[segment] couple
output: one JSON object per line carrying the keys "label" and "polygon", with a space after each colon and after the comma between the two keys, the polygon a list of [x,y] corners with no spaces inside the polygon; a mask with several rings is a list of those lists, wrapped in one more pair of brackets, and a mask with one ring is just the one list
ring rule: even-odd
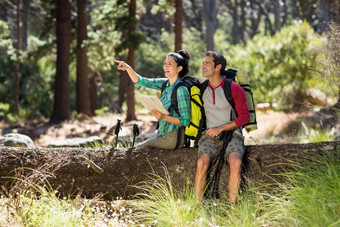
{"label": "couple", "polygon": [[[218,139],[218,135],[224,131],[234,130],[232,138],[226,149],[225,156],[230,168],[230,173],[228,185],[229,199],[230,203],[236,203],[241,181],[241,173],[242,157],[244,153],[244,138],[241,133],[241,127],[249,122],[249,113],[244,90],[236,83],[232,81],[231,88],[232,96],[234,100],[237,116],[234,114],[231,106],[225,97],[223,88],[224,84],[224,80],[223,76],[225,72],[226,60],[223,55],[215,51],[207,51],[204,59],[202,63],[202,76],[207,78],[209,81],[207,88],[202,95],[206,119],[207,130],[203,132],[199,141],[198,156],[195,180],[195,190],[197,202],[202,202],[204,193],[206,186],[206,175],[211,162],[218,158],[223,142]],[[135,85],[161,90],[164,82],[168,80],[167,85],[162,93],[160,100],[166,109],[170,109],[172,91],[176,84],[180,83],[182,78],[189,73],[189,61],[190,57],[187,51],[182,50],[177,53],[169,53],[166,58],[163,65],[164,75],[168,78],[151,79],[142,77],[135,72],[129,65],[122,61],[115,60],[118,65],[118,69],[126,71]],[[177,90],[177,95],[179,115],[171,107],[169,116],[155,110],[151,111],[153,115],[159,122],[158,135],[137,145],[165,149],[175,149],[177,142],[177,134],[184,130],[177,130],[182,126],[188,126],[190,122],[190,94],[186,86],[180,86]],[[179,137],[183,137],[183,142],[180,147],[184,144],[184,134]],[[231,121],[231,113],[234,116]]]}

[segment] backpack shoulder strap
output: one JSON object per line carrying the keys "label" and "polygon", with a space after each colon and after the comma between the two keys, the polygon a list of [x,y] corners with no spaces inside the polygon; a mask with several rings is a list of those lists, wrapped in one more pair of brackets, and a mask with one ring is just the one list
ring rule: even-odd
{"label": "backpack shoulder strap", "polygon": [[225,79],[224,84],[224,90],[225,96],[232,107],[234,109],[235,109],[235,105],[232,95],[231,89],[231,85],[233,80],[231,79]]}
{"label": "backpack shoulder strap", "polygon": [[209,81],[210,80],[206,80],[202,83],[201,83],[200,87],[201,91],[201,95],[203,96],[204,92],[208,85]]}
{"label": "backpack shoulder strap", "polygon": [[165,80],[167,81],[163,82],[161,90],[161,93],[164,91],[169,80]]}
{"label": "backpack shoulder strap", "polygon": [[179,110],[178,107],[177,94],[177,90],[180,86],[184,86],[182,82],[181,82],[177,84],[174,88],[171,95],[171,104],[170,108],[172,107],[179,116],[180,116]]}
{"label": "backpack shoulder strap", "polygon": [[[174,109],[179,116],[178,104],[177,99],[177,91],[178,87],[182,85],[181,83],[178,83],[174,88],[171,95],[171,104],[169,108],[169,111],[171,107],[174,108]],[[164,91],[169,80],[165,80],[167,81],[163,82],[161,89],[161,94]]]}

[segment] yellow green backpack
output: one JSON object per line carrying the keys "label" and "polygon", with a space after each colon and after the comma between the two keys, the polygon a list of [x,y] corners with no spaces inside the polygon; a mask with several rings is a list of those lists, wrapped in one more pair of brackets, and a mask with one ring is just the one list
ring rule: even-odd
{"label": "yellow green backpack", "polygon": [[[186,86],[188,88],[190,95],[190,105],[191,109],[190,114],[190,125],[184,128],[185,138],[185,142],[184,147],[190,147],[191,140],[194,140],[194,147],[197,147],[199,138],[202,131],[204,120],[204,114],[201,96],[200,86],[200,82],[197,78],[189,76],[185,76],[182,80],[182,82],[178,83],[174,88],[171,97],[171,104],[170,108],[173,108],[180,117],[180,114],[178,108],[177,95],[177,91],[178,87],[182,86]],[[165,89],[167,81],[163,83],[161,91]]]}

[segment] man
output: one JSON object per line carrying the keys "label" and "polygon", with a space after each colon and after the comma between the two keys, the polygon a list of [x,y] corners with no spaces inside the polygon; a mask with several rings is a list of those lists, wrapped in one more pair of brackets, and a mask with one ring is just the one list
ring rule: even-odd
{"label": "man", "polygon": [[[235,82],[232,82],[231,87],[232,96],[234,100],[237,117],[231,107],[224,94],[224,75],[226,64],[226,60],[223,55],[215,51],[208,51],[202,65],[202,76],[208,78],[209,82],[202,96],[206,118],[207,130],[203,133],[199,142],[197,166],[195,180],[195,190],[197,202],[202,202],[203,196],[206,186],[206,176],[210,163],[218,158],[220,151],[222,147],[223,141],[219,140],[219,135],[224,131],[234,130],[232,138],[227,147],[225,154],[230,170],[229,183],[228,181],[229,201],[235,203],[238,195],[241,179],[241,171],[242,159],[244,152],[244,138],[241,132],[241,127],[249,122],[249,113],[245,95],[243,88]],[[231,119],[232,114],[234,117]]]}

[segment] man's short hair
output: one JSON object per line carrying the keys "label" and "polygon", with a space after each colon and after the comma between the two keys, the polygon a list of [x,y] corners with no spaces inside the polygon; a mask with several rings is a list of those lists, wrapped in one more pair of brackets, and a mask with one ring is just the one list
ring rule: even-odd
{"label": "man's short hair", "polygon": [[220,53],[216,51],[207,51],[206,54],[206,56],[210,56],[213,57],[213,61],[215,65],[215,69],[218,64],[222,64],[220,65],[222,66],[220,71],[222,76],[224,72],[227,65],[227,62],[224,56]]}

